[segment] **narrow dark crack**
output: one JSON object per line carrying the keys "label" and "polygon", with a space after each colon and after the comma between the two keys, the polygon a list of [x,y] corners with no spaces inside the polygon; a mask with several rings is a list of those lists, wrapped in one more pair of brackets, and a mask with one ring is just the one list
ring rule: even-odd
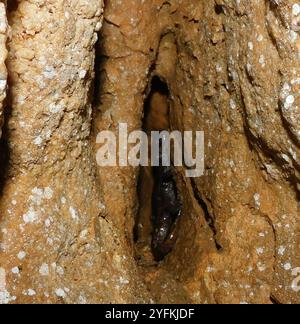
{"label": "narrow dark crack", "polygon": [[[12,98],[11,89],[9,85],[8,86],[7,91],[7,95],[5,101],[3,102],[4,116],[4,122],[2,128],[2,136],[0,140],[0,152],[1,150],[0,159],[0,196],[2,196],[3,190],[4,187],[6,182],[10,175],[9,172],[10,156],[11,154],[9,144],[9,135],[8,122],[11,117],[12,109],[11,110],[12,104]],[[9,75],[8,77],[8,84],[10,84]]]}
{"label": "narrow dark crack", "polygon": [[280,305],[283,303],[279,302],[279,300],[273,295],[271,295],[270,298],[271,303],[275,305]]}
{"label": "narrow dark crack", "polygon": [[216,247],[218,251],[221,251],[223,248],[217,239],[217,234],[218,234],[215,222],[215,218],[212,216],[206,203],[202,197],[197,187],[196,183],[194,179],[191,179],[191,183],[194,195],[194,196],[200,207],[203,210],[205,219],[208,225],[212,231],[214,236],[214,240]]}
{"label": "narrow dark crack", "polygon": [[8,175],[8,170],[10,157],[10,153],[8,139],[7,123],[6,122],[8,116],[9,115],[5,114],[5,123],[2,129],[2,136],[0,142],[0,152],[1,150],[0,159],[0,195],[1,197],[3,193],[3,189]]}

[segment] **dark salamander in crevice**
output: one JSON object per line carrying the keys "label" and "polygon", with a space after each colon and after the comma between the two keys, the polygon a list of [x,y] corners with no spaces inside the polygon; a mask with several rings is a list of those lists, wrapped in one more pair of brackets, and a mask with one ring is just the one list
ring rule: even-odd
{"label": "dark salamander in crevice", "polygon": [[176,235],[177,229],[177,222],[182,210],[182,204],[178,192],[174,176],[174,170],[172,166],[170,167],[160,166],[158,167],[153,167],[154,185],[152,199],[152,220],[153,224],[152,245],[152,250],[156,261],[160,261],[164,259],[165,256],[171,252],[178,236]]}
{"label": "dark salamander in crevice", "polygon": [[[176,241],[178,229],[178,221],[182,208],[181,201],[176,183],[176,169],[172,166],[162,166],[162,163],[158,167],[141,167],[138,185],[139,205],[139,209],[134,230],[134,237],[137,249],[137,259],[141,262],[149,264],[154,260],[158,262],[163,260],[172,250]],[[150,139],[152,131],[169,131],[170,127],[170,117],[169,92],[168,85],[155,75],[152,79],[149,94],[145,101],[144,110],[143,129],[147,134],[149,138],[149,151],[151,150]],[[162,148],[160,148],[160,160],[162,157]]]}

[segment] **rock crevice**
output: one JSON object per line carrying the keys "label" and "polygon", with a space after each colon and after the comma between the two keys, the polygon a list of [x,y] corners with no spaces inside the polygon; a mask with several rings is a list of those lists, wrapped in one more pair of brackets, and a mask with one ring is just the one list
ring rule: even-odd
{"label": "rock crevice", "polygon": [[[8,2],[0,0],[0,126],[3,130],[1,153],[3,161],[0,204],[0,303],[139,303],[146,302],[181,303],[299,303],[298,277],[300,264],[299,245],[300,142],[299,89],[300,3],[289,0],[275,1],[191,0],[107,1],[91,0],[20,0]],[[96,162],[96,136],[102,129],[118,133],[119,123],[127,123],[129,130],[142,130],[148,96],[154,109],[147,127],[174,130],[205,131],[205,175],[191,181],[185,177],[184,168],[176,168],[176,183],[183,202],[183,211],[178,223],[177,241],[172,250],[161,263],[154,262],[150,247],[152,229],[150,204],[152,185],[147,169],[127,167],[107,168],[99,167]],[[161,80],[168,88],[167,98],[151,92],[154,78]]]}

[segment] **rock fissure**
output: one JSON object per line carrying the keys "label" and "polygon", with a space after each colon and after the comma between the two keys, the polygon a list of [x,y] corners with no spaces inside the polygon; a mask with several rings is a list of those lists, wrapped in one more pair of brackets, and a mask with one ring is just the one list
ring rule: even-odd
{"label": "rock fissure", "polygon": [[[94,0],[31,0],[5,1],[0,2],[0,167],[0,303],[256,303],[273,304],[298,303],[297,270],[300,266],[299,242],[300,104],[299,31],[300,3],[292,0],[273,1],[195,0],[104,1]],[[203,131],[205,136],[205,174],[201,177],[190,180],[185,178],[185,167],[172,167],[172,192],[178,191],[181,202],[180,217],[174,217],[179,208],[175,208],[167,227],[152,224],[152,205],[154,180],[151,167],[100,167],[96,160],[98,133],[104,130],[118,135],[119,123],[126,123],[129,130],[154,130]],[[156,246],[165,251],[157,263],[153,255],[153,229],[163,227],[169,235],[175,228],[174,242],[164,250],[160,242]],[[170,203],[164,212],[173,209]]]}

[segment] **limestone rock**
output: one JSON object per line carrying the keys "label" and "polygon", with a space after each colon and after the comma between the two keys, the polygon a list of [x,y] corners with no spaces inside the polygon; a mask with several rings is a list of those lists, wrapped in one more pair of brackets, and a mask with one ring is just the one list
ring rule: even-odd
{"label": "limestone rock", "polygon": [[61,0],[49,1],[19,1],[8,14],[13,36],[9,42],[9,54],[8,65],[11,81],[11,116],[7,122],[10,157],[1,199],[1,251],[0,255],[1,281],[1,302],[32,303],[66,303],[133,302],[146,295],[134,272],[134,263],[121,235],[105,218],[105,211],[95,169],[95,157],[90,141],[92,113],[92,82],[94,74],[94,48],[102,20],[102,2],[97,0],[65,2]]}
{"label": "limestone rock", "polygon": [[[3,113],[7,77],[5,65],[6,46],[8,50],[7,64],[9,84],[4,140],[8,154],[1,166],[2,173],[0,205],[0,303],[256,303],[299,303],[300,276],[299,229],[300,166],[299,61],[300,3],[289,0],[274,1],[234,0],[145,1],[125,0],[103,2],[98,0],[12,0],[5,11],[4,2],[0,2],[0,117]],[[101,130],[118,131],[118,123],[128,123],[128,131],[143,128],[146,101],[148,97],[155,109],[148,126],[162,128],[168,105],[170,128],[174,130],[200,130],[205,132],[205,175],[200,178],[186,178],[183,167],[176,170],[177,185],[184,204],[178,227],[178,239],[172,252],[159,264],[154,263],[150,250],[151,232],[151,180],[149,170],[129,167],[103,168],[96,164],[96,135]],[[168,88],[167,98],[156,93],[151,98],[153,77],[159,78]],[[9,41],[6,14],[11,31]]]}
{"label": "limestone rock", "polygon": [[[170,90],[172,128],[182,130],[204,130],[206,135],[206,172],[204,177],[192,181],[181,177],[181,190],[185,199],[185,212],[181,220],[179,238],[174,251],[158,269],[141,267],[149,288],[159,302],[228,303],[280,303],[299,302],[296,285],[300,253],[296,250],[299,243],[299,144],[297,138],[299,121],[297,99],[298,31],[294,31],[292,19],[297,19],[299,14],[292,2],[269,3],[254,1],[230,1],[191,1],[187,2],[171,1],[167,4],[161,1],[136,2],[134,6],[130,1],[111,2],[105,9],[106,21],[103,28],[103,41],[100,52],[104,56],[101,67],[103,77],[100,87],[101,101],[99,117],[95,129],[116,129],[119,121],[126,122],[134,128],[140,127],[143,105],[151,77],[155,75],[166,81]],[[112,205],[110,216],[120,222],[124,221],[123,213],[133,219],[131,201],[135,201],[136,171],[120,169],[109,173],[99,170],[106,198],[112,191],[117,192],[119,207],[115,209],[108,199],[107,206]],[[143,255],[148,250],[145,246],[137,253]],[[124,183],[127,191],[124,196]],[[155,23],[150,24],[148,17]],[[131,7],[132,16],[128,15]]]}
{"label": "limestone rock", "polygon": [[7,74],[5,62],[7,55],[7,51],[6,46],[8,31],[8,25],[6,13],[6,1],[1,1],[0,4],[0,137],[1,139],[2,131],[4,108],[4,101],[6,97],[7,83]]}

